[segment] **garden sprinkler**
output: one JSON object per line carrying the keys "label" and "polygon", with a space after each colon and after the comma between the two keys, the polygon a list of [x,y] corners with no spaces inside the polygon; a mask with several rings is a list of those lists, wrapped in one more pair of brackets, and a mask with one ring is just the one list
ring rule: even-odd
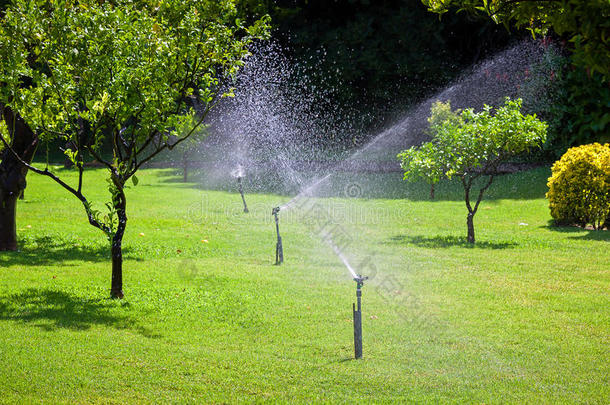
{"label": "garden sprinkler", "polygon": [[241,195],[244,207],[244,213],[248,213],[249,212],[244,195],[242,184],[242,178],[243,177],[239,176],[237,178],[238,185],[238,189]]}
{"label": "garden sprinkler", "polygon": [[276,230],[277,235],[276,252],[276,263],[274,264],[278,265],[282,263],[283,261],[283,252],[282,241],[279,230],[279,219],[278,215],[280,210],[280,207],[276,207],[272,209],[272,214],[275,218]]}
{"label": "garden sprinkler", "polygon": [[359,275],[353,278],[357,285],[356,295],[357,299],[357,310],[355,302],[353,305],[353,313],[354,335],[354,339],[355,359],[361,359],[363,355],[362,352],[362,321],[361,304],[362,288],[364,281],[368,279],[368,277]]}

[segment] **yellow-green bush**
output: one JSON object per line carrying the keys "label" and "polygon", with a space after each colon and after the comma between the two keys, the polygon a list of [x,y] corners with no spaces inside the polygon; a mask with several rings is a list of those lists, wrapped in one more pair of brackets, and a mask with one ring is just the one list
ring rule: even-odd
{"label": "yellow-green bush", "polygon": [[546,195],[549,200],[551,214],[557,224],[576,224],[582,226],[590,224],[597,230],[610,225],[610,144],[594,143],[571,148],[552,166],[552,174],[548,182],[549,191]]}

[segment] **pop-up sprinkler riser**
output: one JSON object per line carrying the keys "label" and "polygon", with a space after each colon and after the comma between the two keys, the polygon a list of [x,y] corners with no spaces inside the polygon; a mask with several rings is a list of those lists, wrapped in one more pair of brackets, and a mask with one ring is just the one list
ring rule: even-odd
{"label": "pop-up sprinkler riser", "polygon": [[242,181],[242,177],[240,176],[237,177],[238,187],[239,192],[241,195],[244,207],[244,213],[248,213],[249,211],[246,202],[243,190]]}
{"label": "pop-up sprinkler riser", "polygon": [[368,277],[359,275],[353,279],[357,284],[357,288],[356,292],[357,302],[353,304],[353,313],[354,335],[354,342],[355,358],[360,360],[363,356],[362,345],[362,321],[361,302],[362,292],[361,288],[363,287],[364,281],[368,279]]}
{"label": "pop-up sprinkler riser", "polygon": [[279,226],[279,216],[278,216],[280,209],[280,207],[276,207],[272,209],[272,214],[274,217],[275,221],[277,238],[276,249],[276,265],[283,263],[283,251],[282,240],[280,235]]}

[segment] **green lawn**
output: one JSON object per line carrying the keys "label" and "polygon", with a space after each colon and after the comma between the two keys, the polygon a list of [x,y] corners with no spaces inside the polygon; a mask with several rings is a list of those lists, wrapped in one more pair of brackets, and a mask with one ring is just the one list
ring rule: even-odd
{"label": "green lawn", "polygon": [[[343,251],[356,268],[373,277],[364,287],[364,361],[353,359],[351,311],[356,285],[330,248],[320,239],[304,208],[280,213],[286,263],[274,267],[275,237],[270,208],[290,200],[287,196],[263,194],[246,195],[252,212],[243,215],[238,193],[206,190],[194,184],[179,184],[170,170],[146,170],[128,194],[129,221],[125,241],[124,301],[107,300],[110,283],[109,249],[102,233],[87,224],[85,214],[75,199],[48,179],[30,174],[25,202],[20,202],[18,216],[21,252],[0,253],[0,401],[57,403],[258,402],[266,400],[300,402],[347,402],[588,403],[610,403],[610,233],[549,227],[549,211],[544,197],[547,169],[500,177],[475,218],[478,245],[472,249],[465,242],[465,211],[457,187],[441,184],[436,202],[426,201],[426,186],[402,184],[398,175],[343,176],[335,182],[359,182],[373,199],[321,198],[320,202],[350,238]],[[93,170],[84,187],[99,201],[107,193],[102,170]]]}

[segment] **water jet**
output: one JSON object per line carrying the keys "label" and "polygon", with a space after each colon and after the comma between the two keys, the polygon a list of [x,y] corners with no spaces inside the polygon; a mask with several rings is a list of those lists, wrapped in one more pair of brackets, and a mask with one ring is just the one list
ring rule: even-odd
{"label": "water jet", "polygon": [[274,207],[272,210],[272,214],[274,217],[275,221],[277,238],[276,249],[276,265],[283,263],[283,251],[282,240],[280,235],[279,226],[279,216],[278,216],[280,209],[280,207]]}
{"label": "water jet", "polygon": [[368,277],[358,275],[352,279],[357,282],[357,288],[356,292],[357,302],[353,304],[353,314],[354,336],[354,342],[355,358],[360,360],[363,356],[362,349],[362,324],[361,301],[362,291],[361,289],[364,283],[364,281],[368,279]]}

